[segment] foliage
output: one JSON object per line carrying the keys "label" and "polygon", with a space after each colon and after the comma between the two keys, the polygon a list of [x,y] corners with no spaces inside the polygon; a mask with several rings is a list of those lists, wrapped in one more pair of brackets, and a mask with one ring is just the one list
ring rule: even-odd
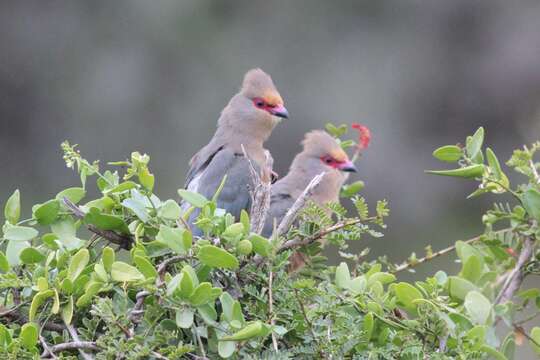
{"label": "foliage", "polygon": [[[492,149],[483,149],[484,132],[482,128],[466,139],[466,146],[448,145],[434,151],[436,159],[459,165],[456,169],[431,172],[435,174],[473,179],[480,185],[469,197],[489,193],[513,195],[514,203],[498,203],[482,217],[486,232],[474,239],[456,242],[451,248],[434,253],[430,248],[422,259],[412,256],[403,264],[366,260],[367,249],[358,254],[347,253],[348,244],[368,236],[381,237],[385,219],[389,214],[386,201],[378,201],[373,211],[358,193],[364,183],[345,186],[341,194],[356,210],[351,214],[341,204],[330,204],[323,208],[310,203],[299,215],[298,221],[286,234],[267,239],[251,231],[249,215],[244,211],[239,222],[216,206],[216,201],[181,189],[178,195],[190,206],[185,212],[174,199],[161,200],[154,192],[155,179],[148,167],[150,157],[134,152],[129,160],[108,164],[119,169],[102,171],[98,162],[89,162],[68,142],[62,144],[66,165],[78,171],[82,186],[65,189],[54,198],[33,206],[31,218],[21,220],[20,194],[18,190],[6,201],[0,260],[0,290],[4,296],[0,328],[0,354],[7,359],[50,357],[52,352],[64,358],[129,359],[231,358],[260,359],[316,358],[387,359],[463,359],[480,358],[513,359],[515,346],[527,340],[540,355],[540,327],[526,332],[523,325],[540,313],[540,288],[521,289],[523,278],[540,272],[539,254],[536,246],[540,216],[540,180],[534,158],[540,143],[516,151],[506,164],[527,178],[525,183],[512,187]],[[447,274],[443,271],[413,283],[398,281],[395,274],[455,250],[462,267],[458,274]],[[185,221],[196,207],[201,210],[197,223],[206,236],[194,239]],[[338,251],[344,262],[330,267],[321,252],[323,243]],[[288,267],[290,256],[301,256],[305,266],[297,272]],[[504,338],[495,333],[495,326],[501,319],[511,332]],[[91,178],[95,178],[99,197],[87,200]],[[347,127],[328,125],[327,130],[337,137],[346,134]],[[351,139],[341,141],[345,148],[356,145]]]}

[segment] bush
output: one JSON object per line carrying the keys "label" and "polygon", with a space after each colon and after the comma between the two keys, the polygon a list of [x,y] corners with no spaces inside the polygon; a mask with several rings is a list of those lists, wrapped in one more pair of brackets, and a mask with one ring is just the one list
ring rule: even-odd
{"label": "bush", "polygon": [[[434,151],[436,159],[459,165],[454,169],[429,173],[472,179],[480,184],[469,198],[489,193],[513,195],[513,203],[498,203],[482,217],[486,232],[475,238],[455,243],[452,247],[417,258],[414,254],[402,264],[393,264],[384,259],[366,261],[367,250],[355,255],[347,252],[348,244],[368,236],[380,237],[388,211],[386,201],[379,201],[372,212],[359,193],[361,182],[343,188],[344,201],[351,201],[355,210],[352,215],[339,203],[322,208],[308,202],[298,213],[294,227],[269,239],[256,234],[261,214],[243,212],[239,222],[216,207],[216,201],[181,189],[178,194],[192,207],[184,213],[175,199],[161,200],[154,193],[154,177],[148,169],[149,157],[135,152],[129,160],[108,164],[126,171],[101,171],[98,162],[89,163],[69,142],[62,144],[66,165],[79,173],[82,186],[62,190],[55,198],[32,207],[32,217],[21,221],[20,194],[16,190],[6,203],[0,258],[0,287],[5,299],[1,309],[0,352],[3,358],[16,359],[45,357],[115,359],[240,358],[244,359],[341,358],[467,359],[476,358],[512,359],[516,345],[527,342],[540,354],[540,327],[527,331],[522,326],[539,314],[540,288],[521,289],[526,276],[540,273],[538,244],[540,213],[540,178],[533,158],[540,143],[515,151],[507,165],[524,176],[527,182],[512,187],[492,149],[483,147],[484,129],[467,138],[465,146],[448,145]],[[462,270],[453,276],[439,270],[431,277],[411,283],[397,282],[395,274],[455,250]],[[328,265],[320,250],[322,238],[345,259],[337,267]],[[201,208],[197,224],[205,232],[204,238],[194,239],[185,221],[194,208]],[[293,252],[300,252],[306,265],[298,272],[289,272],[288,261]],[[100,197],[86,200],[89,180],[95,178]],[[496,324],[504,324],[508,334],[504,338],[495,332]],[[336,137],[344,134],[343,127],[327,126]],[[342,146],[355,146],[349,139]]]}

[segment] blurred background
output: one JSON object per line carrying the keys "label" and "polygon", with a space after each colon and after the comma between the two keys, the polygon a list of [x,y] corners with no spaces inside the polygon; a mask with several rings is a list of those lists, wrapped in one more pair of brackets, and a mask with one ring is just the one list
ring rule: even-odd
{"label": "blurred background", "polygon": [[[58,144],[66,139],[79,144],[84,157],[106,161],[126,159],[133,150],[149,153],[160,197],[176,197],[176,190],[182,186],[190,157],[211,138],[220,111],[239,87],[244,73],[252,67],[260,67],[272,75],[292,117],[279,125],[267,145],[274,155],[277,172],[285,174],[305,132],[331,121],[338,123],[362,122],[372,128],[373,142],[359,162],[360,171],[356,178],[367,182],[363,193],[371,204],[382,198],[389,199],[391,211],[385,238],[361,242],[356,249],[372,247],[371,258],[386,254],[394,261],[405,259],[414,250],[421,256],[429,243],[435,250],[482,232],[481,214],[496,198],[488,196],[475,200],[464,199],[474,188],[474,182],[425,175],[423,170],[446,167],[431,157],[432,150],[440,145],[461,142],[479,126],[486,128],[488,145],[493,147],[501,160],[509,159],[512,149],[540,138],[540,1],[348,1],[332,2],[320,0],[258,2],[254,1],[162,0],[100,1],[4,1],[0,3],[0,200],[2,204],[16,187],[21,189],[27,215],[31,204],[48,199],[61,189],[78,183],[76,175],[64,166]],[[442,268],[453,271],[457,267],[446,258],[417,269],[422,276]]]}

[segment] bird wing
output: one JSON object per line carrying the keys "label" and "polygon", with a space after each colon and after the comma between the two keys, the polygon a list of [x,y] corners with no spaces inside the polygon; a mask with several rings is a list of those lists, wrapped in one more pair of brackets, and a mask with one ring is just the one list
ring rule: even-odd
{"label": "bird wing", "polygon": [[271,197],[271,203],[262,233],[262,235],[266,237],[270,237],[274,229],[274,221],[277,227],[281,221],[286,214],[288,209],[292,207],[295,201],[291,194],[286,191],[280,191],[274,192],[273,190]]}

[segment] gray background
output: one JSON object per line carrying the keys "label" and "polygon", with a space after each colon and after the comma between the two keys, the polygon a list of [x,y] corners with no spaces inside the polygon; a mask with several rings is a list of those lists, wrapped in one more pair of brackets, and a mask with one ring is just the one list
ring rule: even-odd
{"label": "gray background", "polygon": [[[21,188],[27,216],[32,203],[44,201],[64,187],[78,183],[75,174],[65,168],[58,146],[64,138],[78,144],[87,159],[122,160],[133,150],[150,153],[160,197],[173,197],[182,185],[190,156],[211,138],[219,112],[239,87],[244,71],[257,66],[272,74],[292,117],[278,126],[267,145],[276,160],[276,170],[284,175],[305,131],[323,126],[328,120],[340,123],[363,122],[372,129],[373,143],[359,163],[360,171],[356,178],[366,181],[364,194],[373,206],[377,199],[388,198],[392,212],[386,238],[365,241],[355,248],[372,247],[371,257],[387,254],[395,262],[431,243],[436,250],[482,231],[480,215],[496,198],[490,195],[478,200],[465,200],[465,196],[475,188],[472,182],[424,175],[423,169],[445,167],[430,156],[433,149],[440,145],[461,141],[479,126],[486,126],[488,144],[493,147],[501,160],[507,160],[513,148],[538,139],[540,124],[540,3],[536,1],[339,1],[158,1],[0,1],[0,202],[4,201],[15,188]],[[418,269],[422,276],[441,268],[454,271],[457,266],[444,259]]]}

